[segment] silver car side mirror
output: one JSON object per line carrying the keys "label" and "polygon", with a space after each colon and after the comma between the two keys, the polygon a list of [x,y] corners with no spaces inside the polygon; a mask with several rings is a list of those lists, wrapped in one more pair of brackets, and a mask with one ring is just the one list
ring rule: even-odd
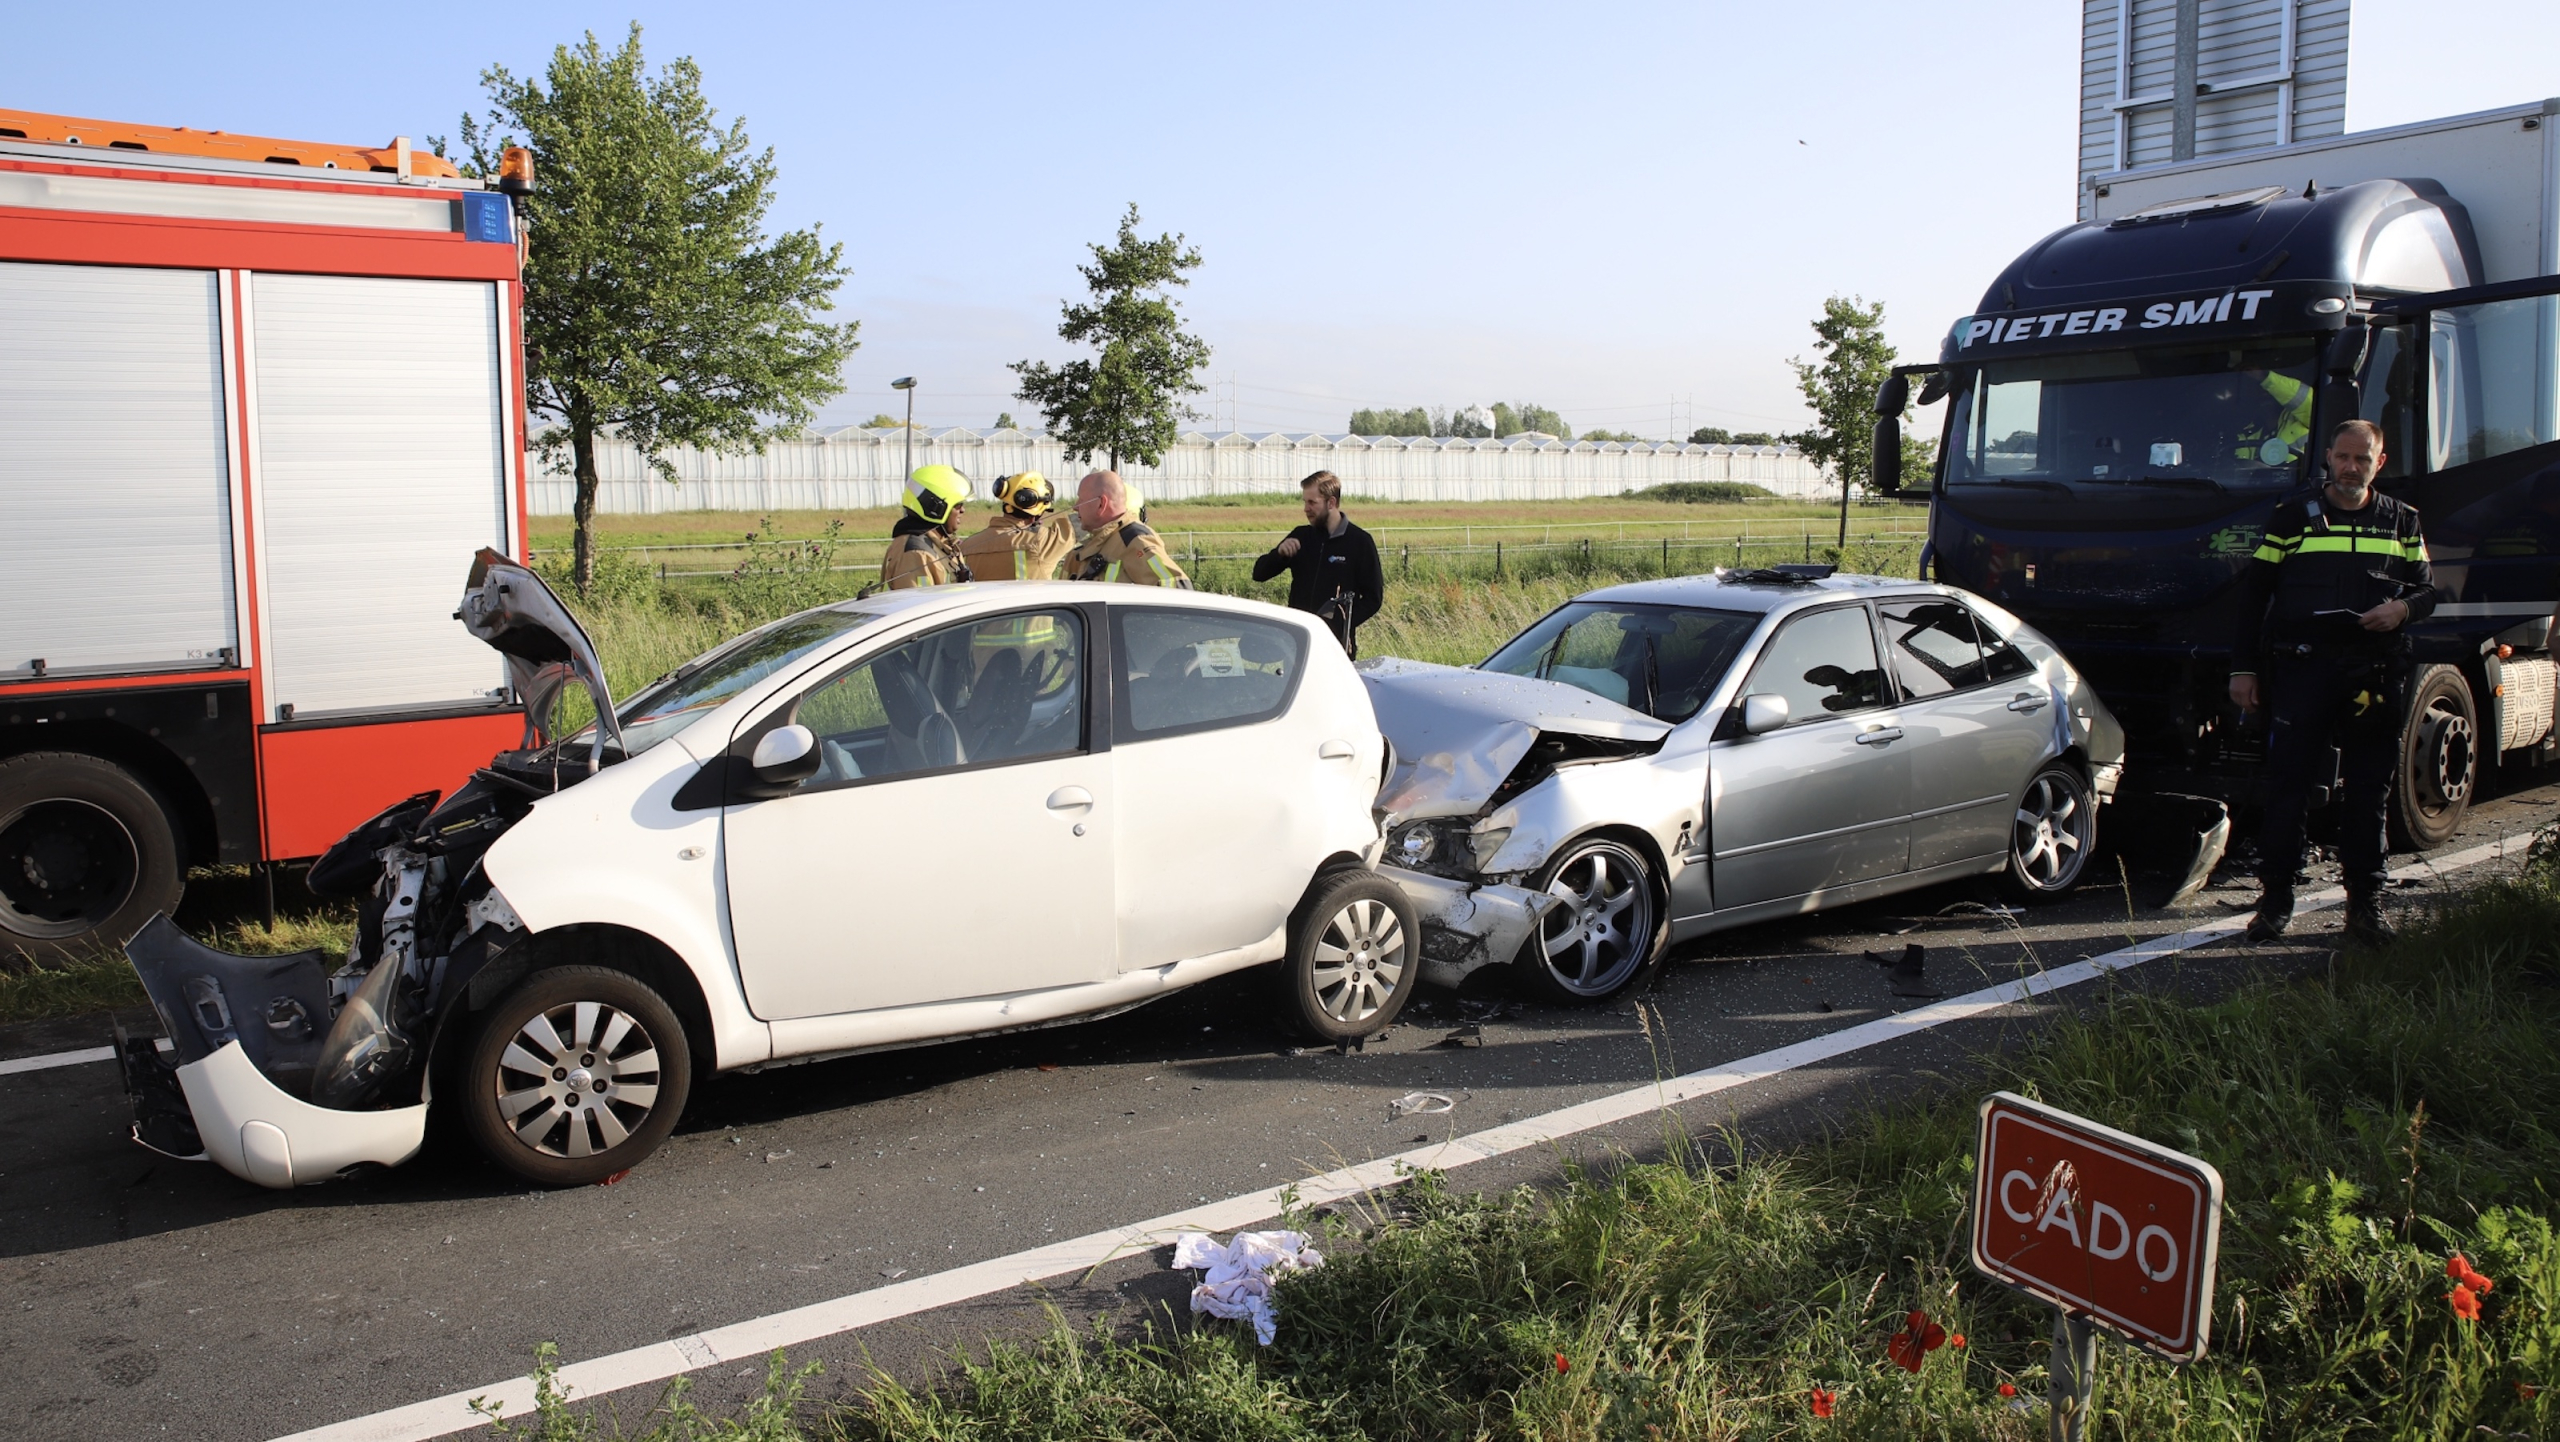
{"label": "silver car side mirror", "polygon": [[775,728],[757,741],[750,759],[750,768],[758,780],[773,785],[795,785],[815,774],[821,763],[816,737],[808,727],[794,723]]}
{"label": "silver car side mirror", "polygon": [[1742,705],[1742,729],[1746,734],[1759,735],[1785,726],[1790,719],[1790,708],[1785,696],[1767,693],[1756,693],[1744,697]]}

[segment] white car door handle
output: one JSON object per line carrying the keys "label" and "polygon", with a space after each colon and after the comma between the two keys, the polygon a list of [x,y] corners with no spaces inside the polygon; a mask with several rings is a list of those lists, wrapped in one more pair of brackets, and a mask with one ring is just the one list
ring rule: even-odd
{"label": "white car door handle", "polygon": [[2013,712],[2030,714],[2041,709],[2048,704],[2048,698],[2034,693],[2021,693],[2008,703],[2007,709]]}
{"label": "white car door handle", "polygon": [[1904,733],[1900,727],[1881,727],[1865,731],[1855,738],[1858,744],[1879,746],[1888,745],[1902,737]]}
{"label": "white car door handle", "polygon": [[1330,739],[1320,744],[1318,754],[1320,759],[1333,760],[1346,760],[1353,759],[1356,753],[1351,743],[1338,739]]}
{"label": "white car door handle", "polygon": [[1066,786],[1053,791],[1046,800],[1047,809],[1062,811],[1089,808],[1094,804],[1093,796],[1087,789],[1077,786]]}

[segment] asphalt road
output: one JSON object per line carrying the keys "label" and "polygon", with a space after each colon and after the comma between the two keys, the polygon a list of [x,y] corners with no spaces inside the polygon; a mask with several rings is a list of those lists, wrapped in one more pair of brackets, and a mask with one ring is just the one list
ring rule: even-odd
{"label": "asphalt road", "polygon": [[[1984,914],[1967,888],[1946,888],[1706,939],[1677,953],[1646,1005],[1564,1010],[1427,990],[1387,1039],[1350,1056],[1300,1050],[1279,1027],[1259,977],[1231,977],[1104,1023],[711,1079],[664,1149],[616,1187],[534,1192],[447,1146],[391,1172],[280,1195],[133,1147],[113,1066],[97,1063],[0,1076],[0,1343],[16,1374],[0,1396],[0,1434],[268,1438],[523,1374],[537,1342],[584,1359],[1035,1247],[1566,1106],[1913,1008],[1860,953],[1925,943],[1931,982],[1951,994],[2232,914],[2255,889],[2228,877],[2175,913],[2147,910],[2139,874],[2014,920]],[[1179,1298],[1185,1279],[1141,1253],[1084,1277],[866,1329],[800,1349],[830,1365],[817,1397],[858,1386],[867,1362],[913,1380],[966,1341],[1039,1325],[1044,1301],[1075,1314]],[[1679,1124],[1698,1134],[1738,1121],[1756,1137],[1791,1136],[1870,1097],[1929,1083],[2061,1000],[1946,1028],[1685,1106]],[[2138,984],[2214,989],[2257,968],[2315,963],[2335,942],[2336,912],[2311,915],[2284,948],[2206,947],[2132,974]],[[1456,1172],[1462,1189],[1550,1176],[1566,1155],[1658,1147],[1664,1124],[1651,1118]],[[2452,849],[2531,831],[2560,817],[2560,784],[2479,804]],[[0,1030],[0,1059],[100,1043],[102,1022]],[[2445,886],[2420,859],[2398,858],[2394,903],[2405,907]],[[721,1367],[698,1381],[708,1402],[739,1395],[761,1369]],[[1415,1090],[1449,1095],[1447,1114],[1394,1117],[1389,1102]],[[1481,1021],[1481,1047],[1439,1045],[1463,1020]]]}

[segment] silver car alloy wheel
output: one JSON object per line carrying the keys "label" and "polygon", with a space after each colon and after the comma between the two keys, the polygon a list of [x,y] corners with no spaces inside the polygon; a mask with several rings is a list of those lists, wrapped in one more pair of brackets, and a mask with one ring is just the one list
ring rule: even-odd
{"label": "silver car alloy wheel", "polygon": [[1377,1015],[1395,994],[1410,960],[1404,928],[1392,907],[1364,897],[1350,902],[1334,915],[1317,938],[1310,977],[1318,1006],[1327,1015],[1343,1023],[1356,1023]]}
{"label": "silver car alloy wheel", "polygon": [[2085,787],[2069,772],[2055,766],[2039,773],[2030,783],[2016,812],[2013,828],[2013,862],[2019,879],[2039,892],[2061,890],[2077,880],[2093,840],[2094,808]]}
{"label": "silver car alloy wheel", "polygon": [[495,1082],[499,1114],[527,1146],[549,1157],[587,1157],[611,1149],[644,1124],[657,1101],[660,1062],[655,1043],[637,1019],[603,1002],[581,1001],[553,1007],[526,1020],[502,1055]]}
{"label": "silver car alloy wheel", "polygon": [[1618,989],[1647,959],[1655,932],[1651,883],[1629,853],[1614,844],[1599,841],[1576,853],[1557,869],[1546,890],[1565,902],[1548,913],[1539,936],[1543,964],[1556,984],[1576,996],[1601,997]]}

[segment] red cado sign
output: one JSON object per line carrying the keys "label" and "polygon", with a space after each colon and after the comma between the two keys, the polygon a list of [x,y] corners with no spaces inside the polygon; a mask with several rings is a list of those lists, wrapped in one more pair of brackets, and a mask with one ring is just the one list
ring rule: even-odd
{"label": "red cado sign", "polygon": [[2207,1349],[2223,1181],[2211,1164],[2004,1091],[1981,1105],[1974,1204],[1973,1263],[1987,1275],[2104,1327],[2134,1345],[2173,1361],[2196,1361]]}

